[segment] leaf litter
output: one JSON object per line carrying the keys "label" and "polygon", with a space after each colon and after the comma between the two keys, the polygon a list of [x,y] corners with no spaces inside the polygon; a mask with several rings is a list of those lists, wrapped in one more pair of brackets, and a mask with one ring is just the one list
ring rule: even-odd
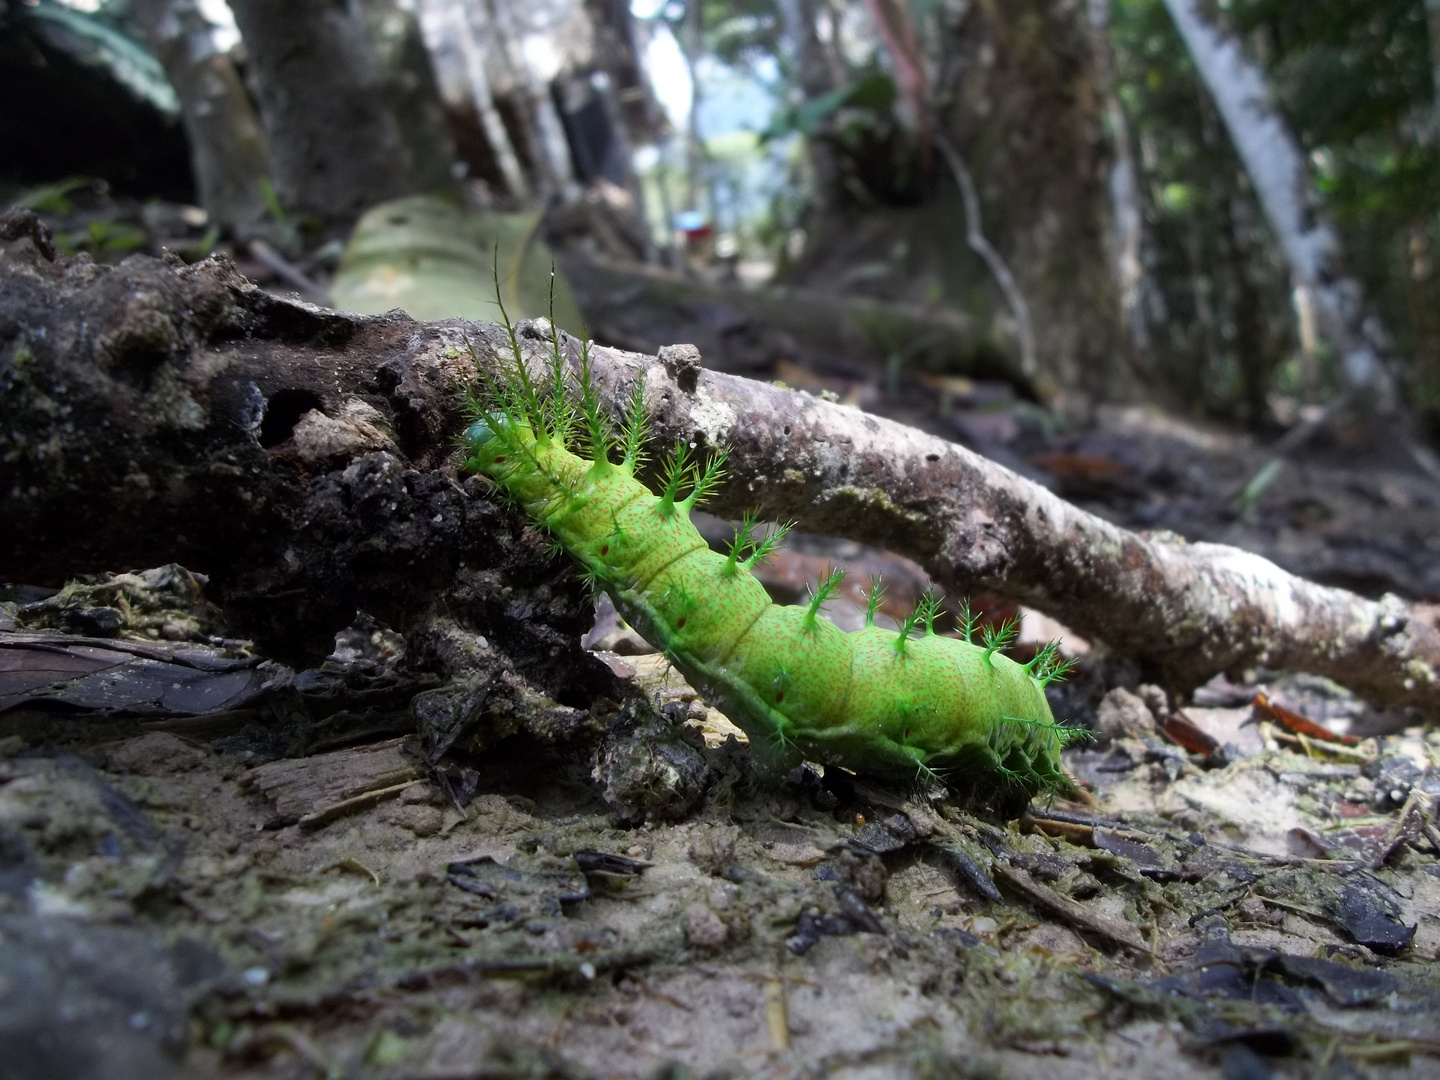
{"label": "leaf litter", "polygon": [[[794,1076],[1427,1075],[1440,1072],[1440,986],[1431,970],[1440,942],[1439,737],[1416,728],[1365,735],[1365,711],[1333,683],[1261,673],[1204,687],[1182,707],[1098,657],[1072,684],[1067,709],[1091,719],[1096,738],[1066,755],[1089,800],[1035,804],[1015,822],[809,765],[778,781],[756,777],[736,732],[655,654],[605,658],[633,694],[628,704],[555,740],[552,702],[490,736],[472,731],[442,757],[375,718],[356,741],[301,758],[226,728],[180,728],[170,712],[72,708],[47,742],[24,704],[0,715],[0,975],[34,993],[0,992],[0,1034],[58,1076],[82,1076],[98,1060],[110,1076]],[[357,645],[326,662],[335,700],[400,680],[390,639],[362,626]],[[46,1034],[59,1001],[83,1009],[60,1057]],[[1322,738],[1277,709],[1351,728],[1353,746]],[[189,642],[186,663],[203,670],[198,649],[236,656],[234,643]],[[95,640],[50,631],[53,655]]]}

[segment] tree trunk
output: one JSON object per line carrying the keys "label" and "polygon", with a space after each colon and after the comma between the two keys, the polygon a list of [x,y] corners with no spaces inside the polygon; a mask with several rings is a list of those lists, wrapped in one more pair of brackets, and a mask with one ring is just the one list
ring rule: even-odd
{"label": "tree trunk", "polygon": [[[1083,413],[1093,401],[1140,397],[1136,376],[1125,358],[1120,296],[1114,273],[1108,149],[1101,130],[1106,101],[1085,6],[1052,0],[1016,0],[1012,3],[965,5],[964,13],[941,27],[942,45],[932,50],[931,123],[941,154],[927,153],[923,123],[912,136],[908,162],[916,170],[930,169],[930,179],[897,186],[884,205],[853,209],[837,196],[816,215],[811,242],[792,280],[795,284],[832,283],[857,264],[884,265],[889,274],[845,287],[851,292],[983,315],[992,347],[1032,361],[1034,389],[1064,410]],[[907,88],[917,85],[918,56],[906,56]],[[889,167],[896,179],[905,172],[901,154],[894,153]],[[896,20],[909,9],[881,5]],[[967,170],[976,199],[964,191]]]}
{"label": "tree trunk", "polygon": [[481,137],[499,175],[489,177],[490,181],[501,180],[505,194],[516,200],[527,200],[531,194],[531,186],[522,167],[521,161],[494,101],[486,67],[487,49],[474,22],[480,15],[478,9],[459,2],[445,2],[429,4],[428,23],[431,48],[438,48],[440,40],[451,39],[459,53]]}
{"label": "tree trunk", "polygon": [[236,0],[232,7],[246,45],[252,77],[270,149],[276,192],[285,209],[303,221],[315,222],[325,231],[343,230],[371,205],[416,191],[404,138],[389,100],[362,9],[330,0]]}
{"label": "tree trunk", "polygon": [[270,173],[264,134],[230,57],[214,49],[212,25],[200,14],[194,0],[137,0],[135,13],[178,95],[200,200],[212,223],[233,234],[245,237],[268,219],[263,187]]}
{"label": "tree trunk", "polygon": [[1043,390],[1080,409],[1092,401],[1132,398],[1140,393],[1133,370],[1125,361],[1120,292],[1113,270],[1113,227],[1108,184],[1112,158],[1101,129],[1107,105],[1103,57],[1096,57],[1094,36],[1085,7],[1053,0],[1016,0],[1010,3],[975,5],[967,20],[950,30],[950,61],[958,76],[939,89],[951,103],[941,111],[941,127],[964,156],[978,186],[986,234],[1013,273],[1032,315]]}
{"label": "tree trunk", "polygon": [[1168,10],[1224,122],[1297,283],[1308,289],[1314,300],[1322,331],[1340,355],[1342,377],[1350,389],[1368,396],[1383,413],[1398,407],[1397,393],[1384,361],[1389,339],[1365,301],[1363,288],[1357,280],[1342,273],[1338,264],[1341,251],[1337,235],[1312,193],[1302,150],[1282,116],[1272,104],[1262,69],[1243,54],[1240,43],[1202,15],[1196,0],[1164,0]]}
{"label": "tree trunk", "polygon": [[436,193],[457,190],[453,169],[457,154],[417,17],[393,0],[364,0],[370,34],[390,106],[394,113],[405,148],[409,167],[409,184],[414,193]]}

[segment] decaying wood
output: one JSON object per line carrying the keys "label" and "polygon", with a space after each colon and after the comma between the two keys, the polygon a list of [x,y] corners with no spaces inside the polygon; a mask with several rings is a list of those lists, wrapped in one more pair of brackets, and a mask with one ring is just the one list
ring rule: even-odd
{"label": "decaying wood", "polygon": [[[480,594],[489,534],[516,523],[461,486],[453,471],[458,385],[472,374],[471,351],[494,374],[509,347],[503,328],[483,323],[416,323],[397,313],[372,319],[274,299],[241,278],[223,258],[191,266],[135,256],[114,270],[55,256],[34,217],[0,218],[0,469],[7,542],[0,546],[0,579],[42,582],[88,570],[178,561],[211,575],[212,591],[242,622],[320,643],[360,606],[402,629],[452,591]],[[1177,690],[1192,687],[1218,672],[1260,664],[1328,675],[1384,706],[1409,705],[1440,719],[1440,635],[1418,609],[1391,595],[1376,602],[1291,576],[1260,557],[1228,547],[1132,533],[1091,515],[971,451],[893,422],[773,386],[703,370],[696,349],[675,345],[652,357],[599,347],[592,353],[596,383],[607,404],[619,410],[642,379],[659,446],[681,439],[730,449],[730,480],[711,509],[732,516],[753,505],[812,531],[844,535],[914,558],[946,589],[1001,591],[1138,660]],[[538,323],[521,326],[521,345],[532,363],[545,363],[549,329]]]}
{"label": "decaying wood", "polygon": [[403,738],[309,757],[279,760],[261,765],[246,774],[243,783],[260,791],[274,802],[276,813],[272,826],[295,824],[310,828],[393,797],[420,782],[421,772],[415,761],[402,752]]}

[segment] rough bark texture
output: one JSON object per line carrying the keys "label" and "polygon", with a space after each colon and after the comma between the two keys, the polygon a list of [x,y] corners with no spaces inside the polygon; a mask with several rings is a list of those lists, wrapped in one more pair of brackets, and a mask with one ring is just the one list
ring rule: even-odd
{"label": "rough bark texture", "polygon": [[362,11],[322,0],[238,0],[232,7],[246,45],[261,116],[267,134],[277,194],[285,207],[295,215],[327,224],[348,223],[375,203],[414,192],[409,155],[386,90]]}
{"label": "rough bark texture", "polygon": [[[516,518],[487,504],[474,481],[462,486],[448,469],[459,420],[455,389],[471,372],[470,347],[492,373],[507,344],[503,328],[484,323],[416,323],[400,315],[364,318],[271,298],[215,258],[193,267],[136,256],[113,270],[55,256],[34,216],[14,213],[0,222],[0,493],[10,541],[0,548],[0,579],[42,582],[89,570],[177,561],[211,574],[216,600],[270,648],[319,649],[359,606],[402,628],[445,604],[460,605],[497,560],[516,567]],[[917,559],[944,588],[1002,590],[1143,662],[1174,688],[1193,686],[1219,671],[1257,664],[1325,673],[1384,705],[1413,705],[1440,719],[1440,634],[1397,597],[1375,602],[1295,578],[1256,556],[1228,547],[1132,534],[1082,511],[986,459],[914,429],[774,386],[704,371],[694,348],[674,345],[651,357],[600,348],[594,352],[595,378],[605,401],[621,408],[642,378],[659,446],[677,437],[730,448],[730,481],[712,507],[724,515],[758,504],[770,517],[792,517],[808,530],[846,535]],[[538,365],[548,349],[544,324],[524,324],[520,341]],[[535,579],[550,575],[535,545]]]}

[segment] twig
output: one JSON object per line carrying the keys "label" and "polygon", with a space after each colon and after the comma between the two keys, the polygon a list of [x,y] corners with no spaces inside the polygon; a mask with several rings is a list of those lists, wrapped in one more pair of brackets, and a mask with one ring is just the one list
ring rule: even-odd
{"label": "twig", "polygon": [[1032,383],[1039,375],[1031,317],[1027,302],[1005,261],[984,235],[979,200],[970,172],[958,150],[943,133],[936,132],[933,137],[935,145],[945,159],[961,192],[966,218],[966,237],[968,245],[985,263],[1005,298],[1016,324],[1016,331],[1021,351],[1021,371]]}
{"label": "twig", "polygon": [[1142,955],[1151,956],[1154,952],[1132,927],[1102,915],[1036,881],[1024,870],[1010,865],[1001,860],[996,860],[992,868],[992,873],[1034,903],[1075,926]]}
{"label": "twig", "polygon": [[283,280],[317,303],[326,304],[330,303],[328,291],[298,269],[265,241],[254,238],[249,244],[250,255]]}

